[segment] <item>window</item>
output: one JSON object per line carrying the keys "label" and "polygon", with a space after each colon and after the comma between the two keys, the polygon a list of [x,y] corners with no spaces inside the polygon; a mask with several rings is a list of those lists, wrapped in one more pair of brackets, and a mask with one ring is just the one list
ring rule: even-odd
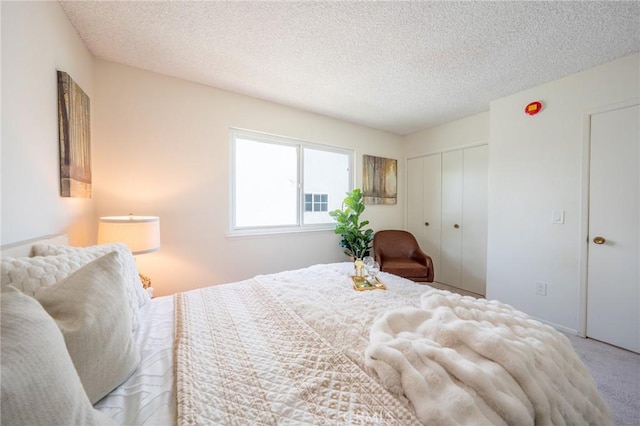
{"label": "window", "polygon": [[231,129],[232,173],[231,231],[235,233],[256,233],[333,228],[334,222],[327,212],[341,207],[342,201],[352,185],[352,151],[287,138],[247,131]]}
{"label": "window", "polygon": [[328,212],[328,194],[317,194],[305,193],[305,206],[304,211],[307,212],[317,211],[321,211]]}

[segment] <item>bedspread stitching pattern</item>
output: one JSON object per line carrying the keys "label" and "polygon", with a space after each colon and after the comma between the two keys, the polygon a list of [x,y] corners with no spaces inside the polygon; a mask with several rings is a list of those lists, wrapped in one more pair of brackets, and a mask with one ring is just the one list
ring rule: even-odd
{"label": "bedspread stitching pattern", "polygon": [[235,285],[214,287],[176,295],[176,354],[177,424],[366,424],[418,424],[416,416],[392,394],[339,351],[327,342],[286,306],[274,298],[254,279]]}

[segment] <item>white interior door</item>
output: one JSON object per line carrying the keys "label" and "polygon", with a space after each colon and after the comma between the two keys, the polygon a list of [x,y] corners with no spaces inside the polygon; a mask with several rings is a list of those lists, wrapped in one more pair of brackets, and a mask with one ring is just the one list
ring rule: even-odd
{"label": "white interior door", "polygon": [[407,160],[407,230],[413,234],[421,245],[424,238],[424,229],[423,220],[424,214],[423,210],[424,202],[423,198],[424,184],[424,165],[423,158],[416,158]]}
{"label": "white interior door", "polygon": [[437,154],[424,157],[424,179],[423,198],[424,202],[423,215],[424,240],[420,242],[421,249],[432,258],[434,269],[434,280],[439,281],[441,265],[441,204],[442,194],[441,171],[441,155]]}
{"label": "white interior door", "polygon": [[432,258],[435,272],[435,280],[437,280],[440,268],[440,252],[441,190],[441,154],[408,160],[407,183],[407,196],[408,200],[407,213],[407,228],[416,238],[422,250]]}
{"label": "white interior door", "polygon": [[461,283],[462,257],[462,222],[463,168],[463,150],[442,153],[442,194],[441,247],[440,272],[438,281],[451,286],[460,287]]}
{"label": "white interior door", "polygon": [[591,140],[589,194],[589,233],[587,295],[587,336],[640,353],[640,173],[640,106],[635,106],[597,114],[591,116]]}
{"label": "white interior door", "polygon": [[462,265],[461,288],[468,291],[484,296],[486,292],[486,257],[487,235],[488,163],[488,145],[464,149],[463,158],[464,163],[463,170],[464,175],[462,217]]}

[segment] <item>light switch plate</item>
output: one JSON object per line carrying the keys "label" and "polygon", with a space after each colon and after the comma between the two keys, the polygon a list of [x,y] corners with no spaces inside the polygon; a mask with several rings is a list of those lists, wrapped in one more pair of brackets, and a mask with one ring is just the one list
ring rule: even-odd
{"label": "light switch plate", "polygon": [[547,284],[543,282],[535,282],[535,293],[539,295],[546,296],[547,290]]}
{"label": "light switch plate", "polygon": [[554,210],[553,212],[552,210],[552,223],[557,224],[564,224],[565,211],[558,211]]}

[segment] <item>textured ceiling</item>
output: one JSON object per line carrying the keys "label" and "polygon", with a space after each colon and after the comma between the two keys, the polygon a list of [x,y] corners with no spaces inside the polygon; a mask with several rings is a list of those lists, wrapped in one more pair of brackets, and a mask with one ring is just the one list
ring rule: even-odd
{"label": "textured ceiling", "polygon": [[640,51],[640,2],[416,2],[335,2],[321,1],[291,2],[153,1],[79,2],[61,1],[62,7],[89,49],[96,57],[244,94],[402,135],[489,109],[489,101]]}

